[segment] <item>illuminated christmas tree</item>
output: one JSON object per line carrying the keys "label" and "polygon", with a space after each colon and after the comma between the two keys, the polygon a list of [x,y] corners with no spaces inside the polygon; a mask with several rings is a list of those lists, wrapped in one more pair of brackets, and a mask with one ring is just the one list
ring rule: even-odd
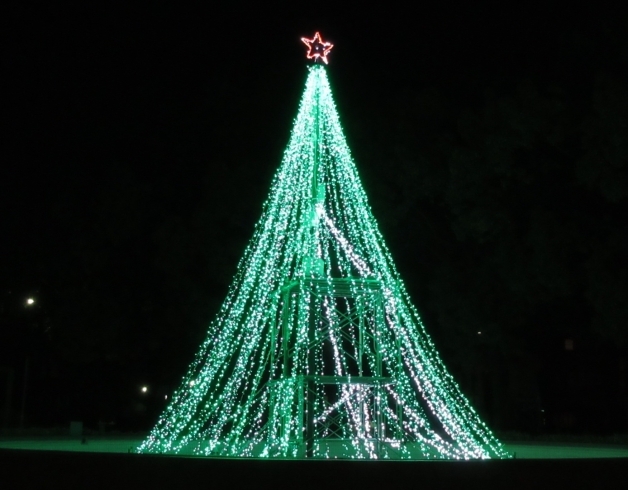
{"label": "illuminated christmas tree", "polygon": [[480,419],[443,364],[408,295],[377,226],[342,131],[326,73],[327,56],[332,47],[317,34],[313,39],[304,39],[312,64],[289,142],[253,236],[241,260],[227,296],[189,370],[149,436],[137,450],[142,453],[176,453],[238,457],[408,459],[442,458],[455,459],[507,457],[506,451]]}

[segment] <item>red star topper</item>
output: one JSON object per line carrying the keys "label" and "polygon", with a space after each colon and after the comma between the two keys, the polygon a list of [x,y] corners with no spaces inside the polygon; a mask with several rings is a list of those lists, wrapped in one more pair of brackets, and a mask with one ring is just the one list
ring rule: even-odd
{"label": "red star topper", "polygon": [[334,45],[328,42],[323,42],[319,33],[317,31],[314,36],[311,40],[304,37],[300,39],[304,42],[308,47],[307,59],[312,59],[316,62],[321,59],[325,64],[328,64],[327,56],[330,51]]}

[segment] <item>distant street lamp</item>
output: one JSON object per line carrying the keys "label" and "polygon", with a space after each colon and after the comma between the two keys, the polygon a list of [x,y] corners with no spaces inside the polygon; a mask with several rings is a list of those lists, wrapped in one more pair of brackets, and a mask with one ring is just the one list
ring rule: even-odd
{"label": "distant street lamp", "polygon": [[[23,386],[21,405],[20,416],[20,427],[23,428],[25,420],[25,410],[27,394],[29,368],[30,358],[28,354],[26,356],[24,369]],[[26,307],[30,307],[35,304],[35,300],[32,296],[26,299]]]}

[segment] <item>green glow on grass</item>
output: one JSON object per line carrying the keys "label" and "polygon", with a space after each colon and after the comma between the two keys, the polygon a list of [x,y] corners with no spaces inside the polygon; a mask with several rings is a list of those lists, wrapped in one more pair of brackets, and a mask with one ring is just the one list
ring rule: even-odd
{"label": "green glow on grass", "polygon": [[142,453],[188,453],[236,457],[404,459],[446,458],[457,459],[507,457],[507,452],[482,421],[445,368],[408,295],[377,226],[342,131],[324,65],[311,66],[292,134],[262,213],[224,303],[181,384],[146,440],[137,449]]}

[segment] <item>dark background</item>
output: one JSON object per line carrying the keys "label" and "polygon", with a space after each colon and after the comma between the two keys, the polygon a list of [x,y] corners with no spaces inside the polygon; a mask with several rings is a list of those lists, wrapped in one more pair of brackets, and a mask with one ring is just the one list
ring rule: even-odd
{"label": "dark background", "polygon": [[402,8],[386,1],[375,9],[320,4],[185,8],[155,2],[149,7],[14,7],[2,13],[0,96],[2,123],[0,130],[0,397],[4,427],[54,427],[76,419],[108,431],[149,429],[190,362],[224,296],[255,223],[286,144],[307,73],[304,47],[298,39],[318,31],[335,45],[330,55],[329,75],[343,125],[374,212],[404,280],[444,360],[489,425],[502,432],[609,434],[628,430],[628,274],[624,264],[628,201],[628,18],[599,7],[561,9],[563,2],[545,2],[541,8],[478,1],[464,7],[448,2]]}

